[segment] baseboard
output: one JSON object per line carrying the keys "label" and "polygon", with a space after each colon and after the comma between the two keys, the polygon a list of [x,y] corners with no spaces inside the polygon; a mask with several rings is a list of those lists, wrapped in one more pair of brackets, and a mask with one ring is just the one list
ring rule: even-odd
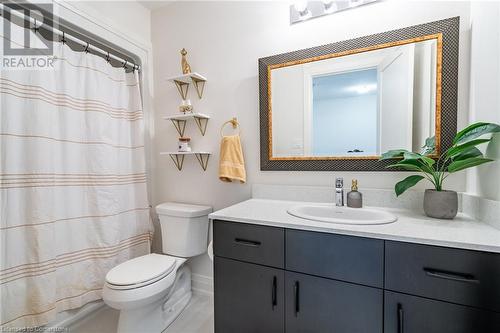
{"label": "baseboard", "polygon": [[192,281],[192,292],[200,294],[209,295],[209,296],[213,295],[213,279],[211,276],[207,276],[198,274],[193,274],[191,275]]}
{"label": "baseboard", "polygon": [[101,300],[87,304],[80,308],[66,311],[58,314],[55,321],[48,324],[44,327],[47,331],[52,330],[56,331],[58,329],[63,328],[67,328],[73,326],[74,324],[90,315],[92,313],[104,307],[105,303]]}

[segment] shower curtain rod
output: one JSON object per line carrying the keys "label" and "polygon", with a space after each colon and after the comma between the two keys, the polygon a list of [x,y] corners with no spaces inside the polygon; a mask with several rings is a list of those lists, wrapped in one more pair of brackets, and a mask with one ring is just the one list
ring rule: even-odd
{"label": "shower curtain rod", "polygon": [[0,4],[1,11],[0,16],[4,16],[3,12],[9,12],[10,16],[15,16],[20,19],[26,21],[30,22],[30,28],[43,29],[52,33],[60,37],[59,42],[70,41],[79,45],[85,47],[84,51],[92,51],[96,53],[107,60],[112,59],[122,63],[124,68],[129,68],[133,70],[139,70],[142,68],[134,63],[113,54],[112,52],[106,51],[94,45],[89,42],[73,36],[69,33],[52,26],[50,26],[28,15],[24,15],[17,10],[12,10],[7,6],[3,4]]}

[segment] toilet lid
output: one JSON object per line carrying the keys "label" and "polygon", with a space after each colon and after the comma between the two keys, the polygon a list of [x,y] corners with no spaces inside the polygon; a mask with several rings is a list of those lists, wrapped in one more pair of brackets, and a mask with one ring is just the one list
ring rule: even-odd
{"label": "toilet lid", "polygon": [[150,254],[132,259],[120,264],[109,271],[106,276],[106,282],[112,285],[121,286],[128,286],[142,284],[159,278],[169,274],[175,266],[176,259],[170,256],[157,254]]}

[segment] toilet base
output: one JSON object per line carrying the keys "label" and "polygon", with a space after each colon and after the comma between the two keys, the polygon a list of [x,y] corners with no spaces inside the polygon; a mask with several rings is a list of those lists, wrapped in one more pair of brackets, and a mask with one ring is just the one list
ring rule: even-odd
{"label": "toilet base", "polygon": [[166,296],[155,302],[139,308],[124,310],[120,311],[117,333],[135,333],[139,332],[150,333],[159,333],[165,330],[179,315],[188,304],[192,296],[191,287],[191,274],[190,270],[187,266],[183,266],[178,270],[175,282],[171,290]]}

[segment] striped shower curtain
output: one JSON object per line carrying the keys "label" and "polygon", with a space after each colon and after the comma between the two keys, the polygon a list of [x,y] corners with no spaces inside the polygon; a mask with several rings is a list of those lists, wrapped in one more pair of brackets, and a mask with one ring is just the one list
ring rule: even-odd
{"label": "striped shower curtain", "polygon": [[149,253],[152,229],[147,201],[142,104],[137,73],[126,73],[123,68],[113,68],[102,58],[83,52],[75,52],[62,43],[54,43],[54,70],[20,70],[2,71],[0,79],[0,156],[1,246],[0,288],[1,296],[0,327],[29,327],[43,325],[54,319],[57,312],[80,307],[90,302],[100,299],[105,275],[112,267],[130,258]]}

